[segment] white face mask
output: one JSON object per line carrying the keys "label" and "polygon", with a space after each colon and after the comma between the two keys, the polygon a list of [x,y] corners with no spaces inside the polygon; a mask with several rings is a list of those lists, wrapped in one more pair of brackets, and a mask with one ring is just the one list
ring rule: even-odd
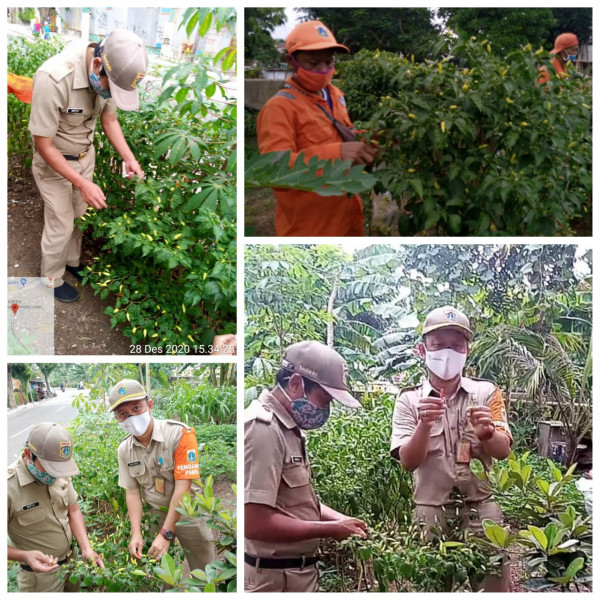
{"label": "white face mask", "polygon": [[426,350],[425,363],[430,370],[442,380],[449,380],[454,379],[457,375],[461,374],[466,362],[467,354],[460,353],[451,349],[441,349],[443,350],[431,351]]}
{"label": "white face mask", "polygon": [[143,435],[148,428],[151,419],[150,412],[146,411],[145,413],[128,417],[125,421],[118,423],[124,430],[133,435],[138,437]]}

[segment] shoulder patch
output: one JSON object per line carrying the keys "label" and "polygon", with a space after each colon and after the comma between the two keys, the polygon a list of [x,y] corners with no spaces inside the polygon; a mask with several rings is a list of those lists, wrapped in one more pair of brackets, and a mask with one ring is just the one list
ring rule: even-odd
{"label": "shoulder patch", "polygon": [[272,422],[273,417],[273,413],[270,408],[266,406],[261,402],[255,399],[244,411],[244,422],[247,422],[255,420],[268,424]]}
{"label": "shoulder patch", "polygon": [[192,429],[187,425],[181,422],[174,420],[170,419],[166,419],[165,421],[171,424],[174,424],[182,427],[187,431]]}
{"label": "shoulder patch", "polygon": [[419,384],[417,385],[405,387],[401,389],[398,395],[399,396],[406,392],[413,391],[418,389],[421,388],[422,384]]}
{"label": "shoulder patch", "polygon": [[284,92],[283,90],[274,95],[274,97],[283,97],[291,100],[295,100],[297,98],[292,93],[285,91]]}

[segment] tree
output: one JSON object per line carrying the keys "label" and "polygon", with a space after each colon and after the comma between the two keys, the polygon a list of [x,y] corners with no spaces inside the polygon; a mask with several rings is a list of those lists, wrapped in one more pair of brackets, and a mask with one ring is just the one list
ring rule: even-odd
{"label": "tree", "polygon": [[555,39],[559,34],[566,32],[575,33],[579,40],[580,44],[584,44],[591,43],[592,33],[592,8],[580,7],[582,8],[553,8],[551,9],[557,24],[551,29],[549,38],[546,46],[551,50]]}
{"label": "tree", "polygon": [[280,56],[275,47],[275,42],[271,35],[275,28],[287,22],[284,8],[258,8],[247,7],[245,10],[245,52],[246,64],[250,65],[256,63],[262,64],[266,65],[281,61]]}
{"label": "tree", "polygon": [[11,373],[14,384],[14,379],[19,380],[24,397],[24,402],[30,402],[29,387],[29,382],[33,375],[32,371],[29,364],[23,363],[17,363],[11,365]]}
{"label": "tree", "polygon": [[55,370],[57,366],[56,363],[37,363],[38,367],[44,376],[45,379],[48,396],[53,396],[57,395],[53,391],[50,385],[49,379],[49,375]]}
{"label": "tree", "polygon": [[401,53],[406,56],[414,55],[416,60],[421,60],[426,57],[438,34],[438,26],[432,22],[431,14],[428,8],[321,8],[301,8],[307,15],[305,20],[321,20],[334,34],[338,42],[348,46],[353,53],[361,49],[382,50]]}
{"label": "tree", "polygon": [[16,404],[14,396],[14,383],[12,377],[12,365],[7,363],[7,389],[8,405],[9,409],[16,408]]}
{"label": "tree", "polygon": [[446,23],[449,28],[469,35],[488,39],[495,53],[505,55],[511,51],[520,49],[529,43],[535,48],[547,45],[549,34],[556,25],[556,20],[551,8],[448,8],[438,9],[438,16],[447,19]]}

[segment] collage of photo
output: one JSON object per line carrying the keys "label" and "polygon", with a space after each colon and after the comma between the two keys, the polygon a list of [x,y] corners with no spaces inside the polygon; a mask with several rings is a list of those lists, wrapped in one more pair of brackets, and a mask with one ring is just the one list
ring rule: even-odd
{"label": "collage of photo", "polygon": [[6,59],[6,179],[6,351],[7,569],[2,589],[9,593],[479,593],[593,593],[593,379],[592,7],[397,7],[355,7],[331,2],[319,7],[258,7],[237,0],[220,6],[134,7],[8,7],[2,33]]}

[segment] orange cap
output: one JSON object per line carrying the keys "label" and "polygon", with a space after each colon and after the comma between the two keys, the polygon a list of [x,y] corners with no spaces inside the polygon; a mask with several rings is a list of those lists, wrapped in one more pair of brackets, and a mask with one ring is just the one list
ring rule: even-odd
{"label": "orange cap", "polygon": [[289,54],[300,50],[305,51],[310,51],[326,49],[334,49],[349,53],[350,51],[347,47],[338,43],[330,30],[321,21],[307,21],[298,25],[291,31],[286,40],[286,49]]}
{"label": "orange cap", "polygon": [[569,48],[579,45],[578,39],[576,35],[572,33],[563,33],[558,36],[555,41],[554,48],[550,52],[551,54],[555,54]]}

